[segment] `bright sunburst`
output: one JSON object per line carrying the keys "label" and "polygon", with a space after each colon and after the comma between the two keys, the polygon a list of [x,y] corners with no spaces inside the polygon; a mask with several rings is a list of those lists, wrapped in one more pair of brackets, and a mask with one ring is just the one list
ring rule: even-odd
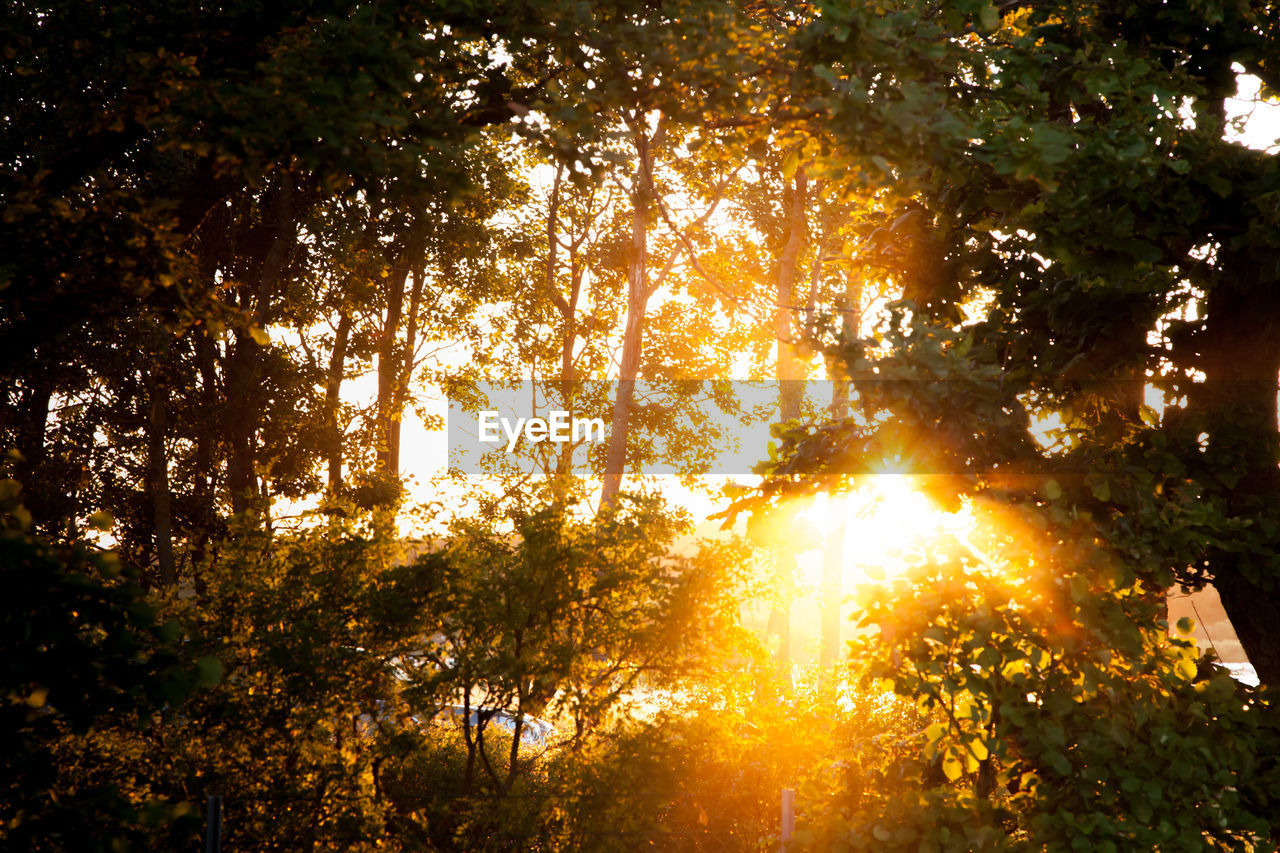
{"label": "bright sunburst", "polygon": [[[956,512],[946,512],[918,488],[914,478],[907,475],[885,474],[871,478],[856,491],[840,494],[819,494],[802,515],[824,534],[823,543],[815,543],[815,549],[843,533],[842,590],[851,593],[858,585],[898,574],[914,562],[913,558],[925,544],[945,539],[959,542],[973,552],[969,537],[976,525],[972,504],[966,500]],[[822,555],[814,549],[801,558],[802,582],[815,588],[821,584]]]}

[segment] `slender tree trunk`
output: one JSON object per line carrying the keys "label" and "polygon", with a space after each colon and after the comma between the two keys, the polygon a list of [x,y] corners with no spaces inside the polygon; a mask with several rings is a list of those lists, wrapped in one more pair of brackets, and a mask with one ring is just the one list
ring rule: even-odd
{"label": "slender tree trunk", "polygon": [[[845,540],[847,521],[843,508],[837,504],[829,503],[828,536],[824,556],[822,583],[822,625],[821,662],[824,667],[833,667],[839,660],[840,613],[843,590],[843,574],[846,557]],[[855,270],[849,269],[844,302],[841,309],[842,339],[850,342],[860,336],[862,285]],[[831,377],[833,381],[832,418],[838,420],[847,418],[850,387],[847,377],[836,374]]]}
{"label": "slender tree trunk", "polygon": [[46,512],[46,502],[42,492],[42,471],[47,453],[46,442],[47,423],[54,390],[54,381],[46,372],[38,371],[31,386],[25,389],[22,397],[17,430],[17,448],[24,460],[16,466],[17,476],[23,487],[24,504],[37,520],[44,521],[50,513]]}
{"label": "slender tree trunk", "polygon": [[634,130],[637,159],[633,207],[631,253],[628,274],[628,302],[621,361],[602,486],[601,509],[611,506],[620,489],[625,470],[630,411],[634,403],[635,387],[641,361],[645,313],[650,292],[647,271],[647,239],[653,192],[651,181],[651,156],[648,138],[639,122]]}
{"label": "slender tree trunk", "polygon": [[[525,693],[525,682],[523,678],[518,682],[515,699],[513,727],[508,759],[508,769],[505,781],[505,786],[508,790],[514,783],[519,773],[519,754],[524,723],[523,712],[527,697]],[[523,647],[524,629],[517,629],[514,633],[514,655],[517,660],[521,658]]]}
{"label": "slender tree trunk", "polygon": [[[234,513],[239,514],[248,510],[253,500],[260,492],[256,468],[256,435],[262,412],[253,402],[260,397],[262,348],[251,332],[237,331],[234,344],[226,363],[226,410],[228,414],[226,436],[229,454],[227,479]],[[269,321],[275,293],[283,276],[290,255],[297,244],[297,226],[294,214],[294,189],[292,177],[286,174],[277,189],[271,209],[274,220],[259,269],[257,285],[245,306],[251,309],[251,321],[255,327],[265,326]]]}
{"label": "slender tree trunk", "polygon": [[392,270],[389,281],[388,304],[378,351],[377,442],[376,458],[378,471],[389,482],[399,480],[398,452],[399,422],[401,414],[395,405],[401,397],[398,388],[401,377],[401,349],[397,344],[398,334],[403,318],[405,288],[410,268],[410,254],[406,252]]}
{"label": "slender tree trunk", "polygon": [[226,359],[226,395],[224,439],[227,447],[227,484],[233,514],[238,515],[248,510],[258,489],[255,467],[255,443],[257,412],[253,402],[259,391],[259,369],[261,348],[248,334],[238,333]]}
{"label": "slender tree trunk", "polygon": [[[345,307],[339,309],[339,321],[326,373],[324,415],[329,444],[326,455],[327,469],[327,486],[329,495],[334,498],[340,493],[343,483],[343,426],[338,419],[341,406],[341,387],[345,377],[345,366],[353,323],[352,311]],[[374,247],[377,237],[377,224],[381,208],[375,205],[370,211],[364,231],[356,249],[357,256],[363,257]],[[354,285],[357,274],[353,272],[344,278],[341,286],[345,289]]]}
{"label": "slender tree trunk", "polygon": [[342,487],[343,445],[343,431],[338,419],[341,387],[345,374],[345,363],[353,317],[349,311],[343,311],[340,316],[326,375],[325,404],[325,421],[330,443],[327,455],[328,489],[330,496],[337,496]]}
{"label": "slender tree trunk", "polygon": [[172,539],[171,501],[166,443],[168,415],[168,391],[153,368],[149,390],[151,399],[147,433],[148,447],[149,490],[152,500],[154,540],[161,587],[172,588],[177,582]]}
{"label": "slender tree trunk", "polygon": [[[558,162],[551,194],[546,229],[548,249],[544,288],[561,313],[563,327],[561,340],[559,389],[561,405],[573,416],[576,411],[575,400],[575,370],[573,358],[577,336],[576,309],[582,281],[583,271],[577,255],[578,242],[571,245],[569,259],[570,294],[567,300],[559,296],[557,285],[557,268],[560,196],[564,166]],[[553,494],[562,498],[569,484],[575,447],[571,442],[560,446],[552,484]]]}
{"label": "slender tree trunk", "polygon": [[[560,389],[561,405],[568,411],[571,418],[577,413],[576,372],[573,358],[577,335],[576,310],[584,270],[575,257],[570,264],[570,296],[561,309],[564,327],[561,343]],[[574,443],[566,443],[561,446],[556,463],[553,491],[562,497],[569,484],[575,448]]]}
{"label": "slender tree trunk", "polygon": [[393,396],[393,416],[390,426],[389,437],[389,467],[398,474],[400,468],[401,428],[404,410],[408,404],[409,388],[414,370],[420,307],[426,276],[425,269],[420,267],[413,275],[414,282],[410,295],[405,341],[399,356],[397,366],[397,374]]}
{"label": "slender tree trunk", "polygon": [[[782,422],[800,418],[803,393],[804,368],[797,349],[794,322],[796,272],[800,256],[807,239],[807,183],[804,167],[800,166],[796,171],[788,197],[788,236],[778,260],[774,322],[777,351],[777,376],[779,381],[780,415]],[[792,543],[788,540],[778,543],[776,574],[779,590],[769,618],[768,633],[778,641],[777,657],[780,664],[787,665],[791,659],[791,605],[796,559]]]}
{"label": "slender tree trunk", "polygon": [[214,458],[220,409],[220,398],[215,360],[215,346],[206,326],[193,330],[204,422],[200,423],[196,439],[196,467],[195,480],[197,504],[191,537],[192,546],[191,559],[193,573],[198,594],[204,594],[202,569],[218,518],[216,503],[217,475]]}

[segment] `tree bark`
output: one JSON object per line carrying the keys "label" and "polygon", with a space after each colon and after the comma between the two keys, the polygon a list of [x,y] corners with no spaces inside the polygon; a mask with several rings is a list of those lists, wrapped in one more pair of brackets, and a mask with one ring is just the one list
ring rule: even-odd
{"label": "tree bark", "polygon": [[170,588],[177,584],[172,538],[171,501],[166,443],[168,419],[168,392],[153,368],[149,391],[151,397],[147,431],[149,484],[152,501],[154,541],[161,587]]}
{"label": "tree bark", "polygon": [[205,589],[202,573],[202,567],[219,517],[216,505],[217,471],[215,464],[215,445],[217,438],[217,423],[221,416],[221,397],[219,392],[215,359],[215,345],[205,325],[193,330],[197,367],[200,380],[200,397],[204,410],[196,440],[196,465],[195,480],[197,504],[192,522],[191,541],[191,562],[197,593],[202,595]]}
{"label": "tree bark", "polygon": [[641,362],[645,313],[650,292],[647,271],[647,238],[653,194],[650,141],[638,123],[634,130],[637,160],[633,205],[631,251],[628,273],[628,302],[621,360],[603,479],[600,506],[602,510],[612,505],[620,488],[625,469],[630,411],[634,403],[635,385]]}
{"label": "tree bark", "polygon": [[[558,162],[551,193],[546,228],[548,248],[545,276],[545,290],[560,312],[563,324],[561,340],[559,388],[561,406],[567,410],[571,417],[576,413],[574,349],[577,338],[576,312],[584,273],[578,252],[588,233],[586,228],[569,246],[569,270],[570,292],[568,298],[561,297],[557,288],[559,212],[564,165]],[[552,485],[553,494],[564,498],[569,484],[575,447],[572,443],[565,443],[557,456]]]}
{"label": "tree bark", "polygon": [[340,315],[338,327],[326,374],[325,403],[325,420],[330,444],[327,455],[327,482],[330,496],[336,496],[342,488],[343,444],[342,427],[338,420],[341,387],[345,372],[345,363],[353,317],[349,311],[343,311]]}
{"label": "tree bark", "polygon": [[[823,563],[821,617],[822,628],[821,651],[821,662],[824,667],[834,666],[839,659],[840,616],[845,558],[845,541],[847,521],[842,506],[829,503],[828,534]],[[860,336],[862,285],[856,271],[851,268],[848,273],[844,303],[841,309],[842,339],[851,342]],[[833,382],[832,419],[841,420],[848,416],[850,383],[846,377],[836,374],[831,377]]]}
{"label": "tree bark", "polygon": [[[1223,259],[1227,275],[1207,294],[1205,326],[1197,349],[1206,379],[1189,402],[1202,418],[1209,437],[1205,458],[1213,474],[1232,472],[1240,478],[1232,485],[1213,485],[1230,515],[1254,521],[1254,526],[1280,523],[1280,431],[1276,394],[1280,378],[1280,291],[1274,272],[1279,257]],[[1272,562],[1246,548],[1208,549],[1208,565],[1228,616],[1245,651],[1264,685],[1280,685],[1280,590],[1275,589],[1276,571]]]}
{"label": "tree bark", "polygon": [[47,453],[46,446],[47,423],[54,390],[54,382],[45,372],[38,372],[30,385],[23,393],[17,427],[17,448],[24,460],[16,466],[17,476],[23,487],[23,503],[38,521],[44,521],[49,514],[46,510],[46,503],[41,492],[42,470]]}
{"label": "tree bark", "polygon": [[[343,484],[343,427],[338,420],[341,404],[341,388],[345,375],[345,362],[348,352],[353,321],[352,312],[347,307],[340,307],[338,326],[326,373],[324,414],[329,444],[326,454],[328,492],[331,497],[339,495]],[[367,223],[355,250],[357,257],[365,257],[373,248],[377,238],[377,225],[381,208],[375,205],[369,212]],[[357,273],[353,272],[343,278],[337,300],[340,306],[344,297],[341,291],[354,286]]]}
{"label": "tree bark", "polygon": [[258,492],[255,465],[256,408],[253,404],[259,385],[258,369],[261,348],[247,333],[237,333],[235,342],[230,346],[226,361],[224,441],[227,447],[227,484],[233,515],[241,515],[249,509],[254,495]]}
{"label": "tree bark", "polygon": [[398,479],[398,427],[401,412],[396,410],[396,402],[400,397],[398,387],[401,376],[401,351],[397,344],[398,333],[403,319],[405,288],[410,268],[409,254],[406,250],[391,272],[389,281],[388,304],[378,349],[378,366],[377,423],[376,428],[377,442],[376,459],[378,472],[389,481]]}
{"label": "tree bark", "polygon": [[414,283],[411,290],[405,340],[398,359],[396,383],[393,393],[393,418],[390,425],[389,458],[389,466],[399,477],[401,440],[401,426],[404,411],[408,403],[409,387],[414,368],[420,307],[426,276],[425,268],[420,267],[413,275]]}
{"label": "tree bark", "polygon": [[[237,331],[234,344],[226,362],[225,385],[228,416],[225,433],[229,452],[227,480],[234,514],[240,514],[248,510],[253,499],[260,494],[256,466],[256,432],[263,413],[253,402],[259,395],[262,369],[261,346],[249,331]],[[290,255],[297,244],[297,224],[295,219],[293,177],[285,174],[277,188],[271,208],[273,219],[259,266],[256,286],[251,295],[244,296],[241,305],[251,311],[251,321],[255,327],[265,326],[270,320],[274,294],[282,278]]]}
{"label": "tree bark", "polygon": [[[780,417],[783,422],[800,418],[803,392],[804,367],[797,350],[794,328],[795,289],[796,271],[800,255],[807,240],[807,182],[804,167],[798,166],[788,194],[788,235],[778,261],[774,320],[777,354],[777,377],[779,381]],[[777,544],[776,579],[780,587],[769,617],[768,634],[778,641],[777,659],[781,665],[791,660],[791,603],[795,569],[795,550],[788,539]]]}

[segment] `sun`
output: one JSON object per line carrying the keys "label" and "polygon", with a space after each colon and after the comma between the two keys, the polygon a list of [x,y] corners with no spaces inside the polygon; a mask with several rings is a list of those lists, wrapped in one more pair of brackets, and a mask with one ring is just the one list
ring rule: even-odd
{"label": "sun", "polygon": [[849,594],[862,584],[881,581],[900,573],[917,561],[921,549],[930,543],[946,540],[957,542],[979,557],[969,538],[976,526],[972,503],[965,500],[955,512],[944,511],[921,490],[915,477],[902,474],[883,474],[868,478],[853,491],[819,495],[801,514],[823,533],[823,539],[800,560],[801,581],[817,589],[821,581],[823,557],[821,553],[834,538],[843,542],[841,591]]}

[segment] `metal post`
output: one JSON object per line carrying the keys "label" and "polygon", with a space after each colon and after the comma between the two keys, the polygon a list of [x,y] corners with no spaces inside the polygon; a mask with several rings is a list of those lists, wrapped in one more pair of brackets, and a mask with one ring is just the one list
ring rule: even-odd
{"label": "metal post", "polygon": [[795,822],[794,806],[795,794],[795,789],[783,788],[781,794],[781,853],[785,853],[794,832]]}
{"label": "metal post", "polygon": [[210,796],[207,799],[206,812],[205,853],[221,853],[222,849],[221,837],[222,833],[222,796]]}

